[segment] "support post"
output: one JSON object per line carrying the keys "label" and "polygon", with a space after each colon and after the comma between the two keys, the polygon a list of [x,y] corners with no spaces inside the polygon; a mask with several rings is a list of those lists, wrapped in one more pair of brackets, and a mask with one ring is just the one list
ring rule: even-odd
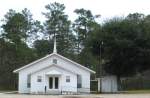
{"label": "support post", "polygon": [[101,64],[102,60],[102,57],[101,53],[103,42],[104,41],[101,41],[100,46],[100,74],[99,83],[100,87],[99,90],[100,88],[100,93],[102,93],[102,73],[103,75],[102,71],[103,67],[102,69],[102,62]]}

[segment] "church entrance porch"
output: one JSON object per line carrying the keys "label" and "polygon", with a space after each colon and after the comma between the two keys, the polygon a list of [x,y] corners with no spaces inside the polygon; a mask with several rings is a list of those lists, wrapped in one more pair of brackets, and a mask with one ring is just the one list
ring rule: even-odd
{"label": "church entrance porch", "polygon": [[46,79],[47,83],[46,81],[45,93],[50,94],[61,94],[61,73],[55,70],[51,71],[47,73],[46,74]]}
{"label": "church entrance porch", "polygon": [[61,85],[60,81],[61,83],[60,79],[62,79],[60,77],[62,76],[52,75],[50,76],[49,74],[47,77],[47,84],[45,88],[45,93],[48,94],[61,94],[61,86],[59,85]]}

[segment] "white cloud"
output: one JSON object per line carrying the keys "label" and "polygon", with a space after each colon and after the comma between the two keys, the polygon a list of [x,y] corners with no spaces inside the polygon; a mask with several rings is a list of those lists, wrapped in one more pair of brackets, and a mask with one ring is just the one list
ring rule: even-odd
{"label": "white cloud", "polygon": [[109,18],[115,16],[125,16],[130,13],[138,12],[141,13],[148,14],[150,13],[150,9],[149,7],[150,1],[148,0],[2,0],[0,4],[0,10],[1,8],[0,17],[1,20],[8,10],[8,9],[12,9],[11,8],[15,10],[20,11],[24,8],[28,8],[33,13],[34,17],[35,18],[39,20],[44,20],[44,16],[40,13],[42,12],[46,11],[45,10],[44,6],[50,3],[51,2],[57,2],[64,3],[66,7],[66,12],[69,16],[69,18],[73,20],[75,18],[75,14],[72,12],[77,8],[81,8],[90,9],[93,13],[94,14],[101,14],[103,20],[104,19]]}

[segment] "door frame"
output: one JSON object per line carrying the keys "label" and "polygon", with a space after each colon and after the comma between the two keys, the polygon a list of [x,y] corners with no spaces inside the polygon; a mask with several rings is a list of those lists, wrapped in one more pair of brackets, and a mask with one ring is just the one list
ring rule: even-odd
{"label": "door frame", "polygon": [[[60,88],[60,76],[53,76],[48,76],[48,80],[47,84],[48,82],[47,86],[48,90],[55,90],[59,90]],[[52,89],[49,88],[49,83],[50,85],[49,80],[50,77],[52,77],[53,84],[52,85]],[[55,78],[57,77],[58,79],[58,88],[56,89],[55,86]]]}

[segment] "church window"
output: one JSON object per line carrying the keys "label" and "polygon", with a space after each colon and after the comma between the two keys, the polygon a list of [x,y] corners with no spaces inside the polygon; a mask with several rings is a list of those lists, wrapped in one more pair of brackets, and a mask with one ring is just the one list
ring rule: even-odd
{"label": "church window", "polygon": [[42,82],[42,77],[40,76],[37,77],[37,82]]}
{"label": "church window", "polygon": [[77,88],[82,88],[82,76],[81,75],[77,75]]}
{"label": "church window", "polygon": [[66,82],[70,82],[70,76],[66,76]]}
{"label": "church window", "polygon": [[31,74],[27,75],[27,88],[30,88],[31,86],[31,75],[29,75]]}

